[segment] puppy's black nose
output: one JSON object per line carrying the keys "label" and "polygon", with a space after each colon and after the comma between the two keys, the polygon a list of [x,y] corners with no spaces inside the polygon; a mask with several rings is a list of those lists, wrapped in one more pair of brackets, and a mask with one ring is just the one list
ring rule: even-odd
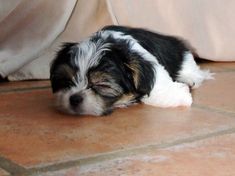
{"label": "puppy's black nose", "polygon": [[79,94],[75,94],[71,96],[70,97],[69,101],[70,99],[70,105],[74,107],[78,106],[83,100],[82,96],[78,95]]}

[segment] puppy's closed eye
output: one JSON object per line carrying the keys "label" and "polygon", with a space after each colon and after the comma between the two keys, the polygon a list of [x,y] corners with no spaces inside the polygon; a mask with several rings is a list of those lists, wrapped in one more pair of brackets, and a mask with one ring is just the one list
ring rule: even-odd
{"label": "puppy's closed eye", "polygon": [[89,78],[90,86],[96,93],[104,97],[116,97],[120,96],[123,92],[123,91],[119,84],[118,85],[112,77],[112,76],[104,72],[102,72],[96,71],[98,72],[92,72],[89,74]]}
{"label": "puppy's closed eye", "polygon": [[92,88],[95,92],[104,97],[114,97],[112,98],[120,96],[122,94],[122,90],[121,92],[120,88],[114,86],[114,85],[107,83],[98,83],[100,84],[93,85]]}

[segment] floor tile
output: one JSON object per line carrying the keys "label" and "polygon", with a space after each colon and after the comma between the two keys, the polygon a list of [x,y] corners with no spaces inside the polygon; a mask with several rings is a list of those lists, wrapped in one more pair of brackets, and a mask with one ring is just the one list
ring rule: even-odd
{"label": "floor tile", "polygon": [[119,176],[121,175],[126,176],[134,176],[132,175],[141,176],[190,176],[231,176],[235,175],[235,134],[230,134],[203,140],[192,143],[178,145],[164,149],[161,149],[137,155],[114,159],[109,161],[104,161],[99,163],[77,167],[72,168],[49,173],[45,173],[45,176],[65,176],[69,175],[74,176],[102,176],[106,175]]}
{"label": "floor tile", "polygon": [[201,105],[215,108],[235,113],[235,72],[222,72],[224,73],[219,73],[215,75],[215,80],[210,80],[203,83],[202,86],[197,89],[196,88],[193,92],[194,98],[194,104],[198,104]]}
{"label": "floor tile", "polygon": [[68,161],[101,153],[152,144],[156,144],[208,133],[226,129],[235,126],[235,119],[224,115],[206,111],[195,108],[184,109],[180,108],[176,109],[164,109],[143,105],[137,105],[129,108],[116,110],[112,115],[104,117],[91,117],[87,116],[81,117],[67,115],[57,112],[54,108],[51,90],[36,90],[32,91],[1,94],[0,105],[0,132],[1,136],[0,141],[0,153],[5,157],[19,164],[28,167],[41,166],[51,163]]}
{"label": "floor tile", "polygon": [[6,92],[22,89],[30,89],[44,87],[48,87],[49,89],[50,85],[50,82],[48,80],[44,80],[42,81],[22,81],[16,82],[18,81],[14,82],[6,82],[0,83],[0,93],[4,92],[8,91]]}

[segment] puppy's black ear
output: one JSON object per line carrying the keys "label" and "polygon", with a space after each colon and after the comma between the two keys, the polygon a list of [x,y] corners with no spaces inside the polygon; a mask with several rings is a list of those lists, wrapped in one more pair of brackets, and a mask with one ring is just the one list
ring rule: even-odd
{"label": "puppy's black ear", "polygon": [[155,75],[154,71],[153,64],[149,62],[144,60],[141,56],[137,55],[133,54],[135,55],[132,55],[130,60],[128,64],[125,65],[131,70],[132,74],[132,76],[136,91],[141,95],[149,94],[154,84]]}
{"label": "puppy's black ear", "polygon": [[52,89],[53,93],[54,93],[62,89],[65,89],[75,84],[73,82],[72,80],[75,74],[77,69],[74,62],[75,62],[75,57],[77,56],[78,48],[78,44],[76,43],[65,43],[59,51],[58,51],[56,56],[51,65],[50,72],[50,77]]}

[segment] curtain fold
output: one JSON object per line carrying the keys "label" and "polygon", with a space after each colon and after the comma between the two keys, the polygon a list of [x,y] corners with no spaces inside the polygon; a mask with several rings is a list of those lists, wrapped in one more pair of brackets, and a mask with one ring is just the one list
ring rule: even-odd
{"label": "curtain fold", "polygon": [[40,79],[47,79],[49,76],[49,70],[50,64],[62,42],[74,42],[79,41],[106,25],[115,24],[126,25],[136,27],[142,27],[165,34],[178,36],[188,40],[197,51],[201,57],[216,61],[235,61],[235,45],[233,41],[235,37],[235,24],[234,20],[235,16],[235,1],[227,0],[222,1],[220,0],[168,0],[164,1],[160,0],[55,0],[0,0],[0,76],[7,77],[11,80]]}

